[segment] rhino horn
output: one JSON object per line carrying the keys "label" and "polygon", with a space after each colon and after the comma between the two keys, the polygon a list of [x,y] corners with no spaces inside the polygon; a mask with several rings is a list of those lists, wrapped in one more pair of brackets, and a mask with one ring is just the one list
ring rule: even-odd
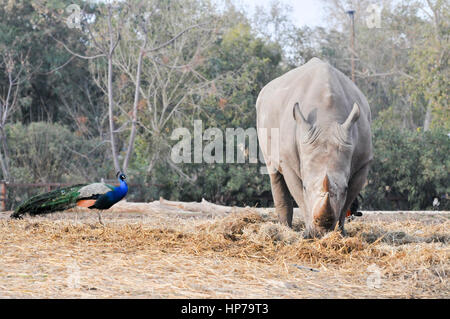
{"label": "rhino horn", "polygon": [[329,179],[327,174],[326,174],[323,181],[322,186],[322,192],[327,193],[329,192],[329,182],[330,184]]}
{"label": "rhino horn", "polygon": [[308,132],[312,127],[312,126],[308,121],[303,115],[300,109],[299,102],[295,103],[293,110],[293,116],[296,121],[300,126],[304,132]]}
{"label": "rhino horn", "polygon": [[347,118],[343,124],[341,124],[341,126],[344,132],[346,132],[349,137],[351,130],[351,129],[353,125],[358,119],[360,115],[360,109],[357,103],[354,103],[352,110]]}
{"label": "rhino horn", "polygon": [[329,193],[326,193],[326,194],[315,207],[313,213],[314,219],[316,223],[324,227],[329,227],[333,222],[334,221],[333,216],[332,209],[330,201],[330,197]]}

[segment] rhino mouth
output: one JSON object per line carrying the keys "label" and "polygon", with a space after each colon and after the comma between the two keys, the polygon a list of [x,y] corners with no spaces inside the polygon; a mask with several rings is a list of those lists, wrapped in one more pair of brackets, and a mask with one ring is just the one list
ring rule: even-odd
{"label": "rhino mouth", "polygon": [[314,219],[314,225],[326,231],[332,230],[334,227],[335,223],[335,219],[331,217],[323,217],[325,218],[320,218]]}
{"label": "rhino mouth", "polygon": [[333,214],[333,209],[330,202],[330,195],[328,192],[318,201],[313,210],[313,216],[314,216],[313,220],[315,225],[328,229],[332,227],[335,221],[334,212]]}
{"label": "rhino mouth", "polygon": [[318,226],[314,224],[313,226],[307,229],[306,230],[304,234],[304,238],[307,239],[321,238],[323,236],[328,232],[330,231],[330,229],[326,229],[320,226]]}

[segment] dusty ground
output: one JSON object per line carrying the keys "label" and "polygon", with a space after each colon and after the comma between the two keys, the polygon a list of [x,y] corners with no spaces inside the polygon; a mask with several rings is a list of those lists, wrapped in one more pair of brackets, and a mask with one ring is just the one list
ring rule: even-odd
{"label": "dusty ground", "polygon": [[22,220],[9,220],[9,213],[0,213],[0,298],[106,298],[110,297],[127,298],[383,298],[449,298],[450,253],[449,249],[450,227],[450,213],[437,214],[432,212],[421,213],[367,214],[347,224],[348,237],[342,238],[338,233],[331,233],[322,239],[306,240],[302,238],[303,223],[296,217],[294,231],[276,224],[273,212],[261,210],[227,214],[199,214],[161,209],[139,209],[124,204],[102,214],[105,226],[99,225],[96,213],[81,211],[72,211],[40,217],[26,217]]}

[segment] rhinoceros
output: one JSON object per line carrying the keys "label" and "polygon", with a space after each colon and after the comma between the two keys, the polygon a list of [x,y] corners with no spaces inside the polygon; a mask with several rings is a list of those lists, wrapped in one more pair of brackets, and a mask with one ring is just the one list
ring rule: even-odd
{"label": "rhinoceros", "polygon": [[314,237],[323,235],[327,231],[340,229],[345,235],[344,225],[346,213],[365,183],[373,154],[371,131],[371,111],[366,98],[353,82],[341,72],[327,63],[317,58],[313,58],[305,64],[286,73],[267,84],[261,91],[256,102],[258,138],[263,156],[268,170],[275,207],[280,222],[292,227],[293,209],[293,198],[302,212],[306,226],[305,237]]}

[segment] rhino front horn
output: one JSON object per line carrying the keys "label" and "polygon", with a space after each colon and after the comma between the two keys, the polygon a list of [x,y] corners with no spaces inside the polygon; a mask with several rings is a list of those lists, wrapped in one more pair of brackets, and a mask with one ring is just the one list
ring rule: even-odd
{"label": "rhino front horn", "polygon": [[331,206],[329,193],[327,193],[317,204],[314,208],[313,213],[313,215],[315,223],[322,227],[329,228],[333,224],[334,220],[333,212]]}

